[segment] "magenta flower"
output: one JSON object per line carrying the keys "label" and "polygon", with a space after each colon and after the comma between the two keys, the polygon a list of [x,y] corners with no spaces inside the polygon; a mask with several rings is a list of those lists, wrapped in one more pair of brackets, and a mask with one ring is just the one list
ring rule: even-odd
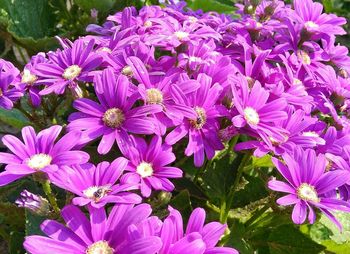
{"label": "magenta flower", "polygon": [[114,206],[108,217],[107,216],[104,208],[96,209],[90,209],[90,222],[83,212],[75,206],[69,205],[64,208],[61,213],[67,227],[62,224],[52,220],[47,220],[42,223],[41,230],[49,237],[35,235],[26,237],[24,244],[24,248],[31,254],[45,254],[49,253],[62,254],[70,253],[73,254],[111,254],[115,253],[122,254],[140,253],[145,254],[155,254],[162,246],[161,240],[155,236],[143,236],[137,229],[137,225],[147,219],[151,212],[151,207],[145,203],[137,206],[129,205],[122,205]]}
{"label": "magenta flower", "polygon": [[36,134],[33,128],[29,126],[22,129],[23,142],[14,136],[10,135],[5,135],[2,139],[2,143],[13,153],[0,153],[0,159],[1,163],[7,164],[4,172],[0,173],[0,186],[3,186],[12,182],[18,179],[37,172],[44,172],[49,174],[59,169],[63,166],[67,166],[86,163],[89,159],[89,155],[82,151],[72,150],[79,140],[82,133],[74,131],[67,134],[55,142],[63,127],[55,125]]}
{"label": "magenta flower", "polygon": [[[280,142],[284,141],[288,132],[274,124],[277,121],[281,121],[287,119],[287,114],[284,110],[287,105],[285,99],[279,98],[269,102],[267,102],[271,94],[261,86],[260,82],[256,81],[250,90],[247,80],[241,75],[237,80],[239,80],[240,84],[232,83],[233,102],[238,114],[232,118],[233,125],[239,128],[249,126],[251,130],[255,132],[263,139],[266,144],[272,145],[271,139]],[[238,86],[240,90],[237,89]]]}
{"label": "magenta flower", "polygon": [[167,178],[178,178],[182,177],[182,172],[179,168],[168,166],[171,163],[176,159],[174,154],[172,152],[172,147],[166,144],[162,144],[162,139],[158,136],[154,136],[148,145],[143,138],[132,137],[133,142],[126,154],[123,154],[130,160],[126,170],[130,172],[123,175],[122,182],[139,183],[141,192],[144,197],[149,197],[152,189],[159,190],[171,191],[174,189],[174,185]]}
{"label": "magenta flower", "polygon": [[0,107],[9,110],[13,108],[14,102],[16,102],[19,98],[23,96],[23,94],[20,90],[15,87],[14,86],[16,76],[18,73],[17,69],[11,64],[1,59],[0,60]]}
{"label": "magenta flower", "polygon": [[321,154],[317,156],[314,150],[304,150],[296,146],[292,153],[286,153],[282,155],[285,164],[275,158],[272,159],[277,169],[287,181],[287,183],[274,179],[269,181],[268,186],[270,189],[288,194],[278,199],[277,203],[284,206],[289,205],[294,205],[292,216],[293,223],[301,224],[305,221],[308,212],[308,219],[311,224],[315,223],[316,216],[314,207],[319,209],[323,213],[341,229],[340,224],[330,211],[338,210],[350,212],[350,204],[341,200],[327,196],[327,193],[335,190],[350,180],[350,172],[346,170],[340,169],[326,172],[327,162],[325,156]]}
{"label": "magenta flower", "polygon": [[141,202],[141,198],[137,195],[127,191],[138,189],[138,184],[121,184],[117,182],[127,165],[128,162],[125,158],[121,157],[115,160],[111,163],[107,162],[101,162],[95,167],[94,165],[90,164],[79,165],[70,167],[64,167],[60,170],[50,175],[50,181],[61,188],[68,190],[79,196],[72,199],[72,204],[82,206],[89,204],[96,208],[100,208],[104,206],[108,203],[127,203],[135,204]]}
{"label": "magenta flower", "polygon": [[205,223],[206,214],[204,209],[200,208],[196,208],[192,213],[187,224],[185,233],[183,227],[183,222],[181,214],[176,210],[170,207],[169,208],[170,213],[164,221],[161,231],[160,236],[164,244],[158,254],[172,254],[191,253],[212,254],[216,253],[229,254],[238,254],[239,252],[232,248],[224,247],[215,247],[221,237],[224,233],[227,226],[217,222],[213,222],[206,224]]}
{"label": "magenta flower", "polygon": [[77,81],[93,81],[90,72],[98,67],[102,63],[102,58],[97,54],[93,52],[94,41],[91,39],[87,45],[84,44],[84,40],[80,39],[69,45],[64,45],[64,50],[58,50],[55,52],[48,53],[49,61],[48,63],[42,63],[37,65],[33,74],[37,75],[40,79],[36,82],[47,86],[39,93],[42,95],[46,95],[51,93],[62,94],[67,86],[73,90],[77,89]]}
{"label": "magenta flower", "polygon": [[186,118],[181,125],[177,126],[174,130],[169,133],[166,138],[166,143],[172,145],[176,143],[188,134],[189,136],[189,141],[185,153],[188,157],[194,154],[194,164],[198,167],[204,164],[204,154],[206,153],[208,159],[214,158],[215,150],[220,150],[224,148],[218,136],[219,127],[218,118],[224,116],[226,113],[223,106],[216,104],[223,88],[217,83],[212,86],[212,79],[208,76],[204,74],[199,74],[197,80],[202,85],[196,91],[184,97],[174,89],[172,91],[177,103],[186,105],[192,108],[195,113],[196,117],[191,119]]}
{"label": "magenta flower", "polygon": [[86,143],[101,136],[103,137],[98,147],[98,153],[103,154],[108,153],[116,140],[119,148],[122,152],[128,150],[129,137],[128,132],[139,134],[151,134],[155,133],[154,120],[147,115],[159,112],[163,109],[158,105],[148,105],[132,108],[138,96],[129,92],[131,85],[128,80],[123,74],[116,77],[112,70],[109,68],[104,70],[101,76],[96,76],[95,83],[96,94],[101,104],[99,104],[89,99],[84,98],[76,100],[73,105],[79,112],[71,114],[69,118],[70,123],[68,126],[69,131],[76,130],[83,130],[82,142]]}

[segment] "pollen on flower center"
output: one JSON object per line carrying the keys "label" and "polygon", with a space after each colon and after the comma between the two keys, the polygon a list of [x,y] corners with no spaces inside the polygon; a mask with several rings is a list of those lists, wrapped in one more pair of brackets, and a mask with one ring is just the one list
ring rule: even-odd
{"label": "pollen on flower center", "polygon": [[133,75],[132,68],[130,66],[126,65],[122,70],[121,72],[123,75],[131,77]]}
{"label": "pollen on flower center", "polygon": [[299,58],[302,62],[303,64],[310,65],[311,63],[311,59],[307,52],[306,52],[303,50],[299,50],[297,53]]}
{"label": "pollen on flower center", "polygon": [[98,49],[95,51],[100,52],[104,52],[111,53],[112,51],[110,48],[106,47],[102,47]]}
{"label": "pollen on flower center", "polygon": [[29,70],[25,69],[24,70],[22,74],[21,82],[27,84],[32,84],[37,80],[37,76],[31,73]]}
{"label": "pollen on flower center", "polygon": [[143,178],[147,177],[152,176],[153,172],[153,169],[152,164],[146,162],[142,162],[137,166],[136,171],[142,178]]}
{"label": "pollen on flower center", "polygon": [[162,104],[163,100],[163,95],[161,91],[159,89],[155,88],[151,88],[146,90],[146,100],[148,104]]}
{"label": "pollen on flower center", "polygon": [[86,197],[95,201],[95,202],[99,202],[101,198],[102,198],[111,191],[110,185],[106,185],[104,186],[94,186],[90,187],[83,191],[83,193]]}
{"label": "pollen on flower center", "polygon": [[297,194],[299,198],[306,201],[310,201],[319,202],[319,198],[316,190],[314,186],[311,185],[306,183],[302,183],[297,190]]}
{"label": "pollen on flower center", "polygon": [[117,128],[124,122],[125,118],[124,113],[118,108],[110,108],[112,109],[108,109],[104,114],[102,119],[105,125],[112,128]]}
{"label": "pollen on flower center", "polygon": [[259,123],[260,119],[258,114],[256,110],[251,107],[246,107],[244,110],[244,117],[247,122],[252,125],[257,125]]}
{"label": "pollen on flower center", "polygon": [[316,132],[310,131],[306,132],[304,132],[303,131],[302,136],[309,137],[319,137],[319,136]]}
{"label": "pollen on flower center", "polygon": [[78,76],[79,76],[79,73],[80,75],[82,69],[77,65],[72,65],[65,69],[65,70],[62,76],[67,80],[72,80]]}
{"label": "pollen on flower center", "polygon": [[97,242],[96,242],[89,246],[85,253],[88,254],[112,254],[114,253],[114,249],[109,246],[107,241],[102,240]]}
{"label": "pollen on flower center", "polygon": [[293,85],[302,85],[302,81],[300,79],[294,78],[293,81]]}
{"label": "pollen on flower center", "polygon": [[197,118],[195,119],[190,120],[191,125],[195,128],[197,129],[201,129],[205,124],[207,119],[206,111],[201,107],[195,107],[194,109],[197,115]]}
{"label": "pollen on flower center", "polygon": [[148,20],[144,22],[144,27],[145,27],[147,28],[152,27],[152,21]]}
{"label": "pollen on flower center", "polygon": [[189,34],[189,33],[181,31],[176,31],[174,34],[178,39],[178,40],[182,41],[181,40],[188,38]]}
{"label": "pollen on flower center", "polygon": [[315,29],[319,27],[319,25],[312,21],[308,21],[304,24],[305,28]]}
{"label": "pollen on flower center", "polygon": [[52,161],[52,157],[49,155],[41,153],[31,156],[27,161],[26,164],[31,168],[36,170],[40,170],[44,168],[49,165],[50,165],[51,161]]}

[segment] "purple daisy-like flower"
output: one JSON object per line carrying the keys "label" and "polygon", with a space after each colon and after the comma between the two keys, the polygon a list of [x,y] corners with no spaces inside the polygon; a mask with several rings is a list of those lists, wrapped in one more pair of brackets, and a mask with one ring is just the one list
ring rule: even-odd
{"label": "purple daisy-like flower", "polygon": [[172,153],[172,147],[166,144],[162,144],[162,139],[158,136],[154,136],[148,145],[143,138],[132,137],[133,143],[126,154],[123,154],[130,160],[126,170],[130,172],[123,175],[122,182],[140,183],[140,188],[141,192],[144,197],[149,197],[152,189],[159,190],[171,191],[174,189],[174,185],[170,182],[168,178],[178,178],[182,177],[182,172],[179,168],[168,166],[171,163],[176,160],[174,153]]}
{"label": "purple daisy-like flower", "polygon": [[313,207],[317,208],[331,220],[341,229],[341,225],[330,211],[335,210],[350,212],[350,204],[341,200],[331,197],[327,197],[327,193],[333,191],[350,180],[350,171],[339,169],[327,172],[326,173],[327,161],[323,154],[316,155],[315,151],[310,149],[304,150],[296,146],[292,153],[286,153],[282,155],[285,164],[273,157],[272,160],[278,170],[287,181],[288,183],[274,179],[269,181],[268,186],[270,189],[281,192],[288,193],[287,195],[278,199],[277,203],[284,206],[289,205],[294,205],[292,216],[293,223],[302,224],[306,218],[308,209],[308,219],[311,224],[315,223],[316,216]]}
{"label": "purple daisy-like flower", "polygon": [[141,202],[141,198],[137,195],[127,191],[138,189],[138,184],[121,184],[117,182],[127,165],[128,162],[125,158],[121,157],[115,160],[111,163],[107,162],[101,162],[96,167],[91,164],[87,164],[69,167],[64,167],[60,170],[50,175],[50,179],[52,183],[79,196],[72,199],[72,204],[82,206],[89,204],[99,209],[108,203],[128,203],[135,204]]}
{"label": "purple daisy-like flower", "polygon": [[[271,144],[271,140],[284,141],[287,134],[286,130],[279,127],[275,126],[274,122],[279,121],[284,121],[287,117],[287,113],[282,109],[285,109],[287,105],[285,98],[279,98],[269,102],[267,102],[271,94],[261,86],[260,82],[256,81],[250,90],[247,80],[243,76],[239,76],[231,85],[233,97],[233,102],[238,114],[232,118],[233,125],[239,128],[244,127],[247,125],[261,137],[266,144]],[[240,90],[237,89],[237,81],[241,81],[238,86]]]}
{"label": "purple daisy-like flower", "polygon": [[183,123],[177,127],[166,136],[166,143],[172,145],[176,143],[188,134],[189,136],[189,141],[185,153],[188,156],[194,155],[194,164],[198,167],[204,164],[204,154],[206,153],[208,159],[214,158],[215,150],[220,150],[224,148],[218,135],[219,127],[218,118],[225,115],[224,106],[216,104],[223,88],[218,83],[212,84],[212,79],[205,74],[200,73],[198,76],[197,80],[201,85],[197,90],[185,97],[178,93],[176,89],[172,90],[175,101],[182,105],[186,105],[192,108],[195,113],[196,118],[188,118],[184,119]]}
{"label": "purple daisy-like flower", "polygon": [[176,210],[170,207],[169,208],[170,213],[163,223],[160,235],[163,245],[158,254],[172,254],[191,253],[212,254],[216,253],[229,254],[238,254],[238,251],[232,248],[224,247],[215,247],[223,234],[227,226],[218,222],[211,222],[204,225],[206,216],[205,210],[201,208],[196,208],[192,213],[187,224],[185,233],[183,227],[183,222],[181,214]]}
{"label": "purple daisy-like flower", "polygon": [[61,131],[63,127],[55,125],[36,134],[34,129],[29,126],[22,128],[22,134],[23,142],[14,136],[10,135],[5,135],[2,139],[2,143],[13,153],[0,153],[0,159],[1,163],[7,164],[4,172],[0,173],[0,186],[3,186],[25,176],[39,172],[51,173],[59,169],[63,166],[86,163],[89,159],[89,155],[82,151],[72,150],[79,140],[81,136],[81,133],[76,131],[71,132],[60,138],[58,142],[54,143]]}
{"label": "purple daisy-like flower", "polygon": [[130,84],[128,79],[123,74],[116,77],[112,69],[109,68],[103,71],[102,75],[96,76],[95,83],[96,94],[101,104],[99,104],[89,99],[84,98],[75,100],[73,106],[80,111],[70,115],[68,128],[70,131],[75,130],[83,130],[82,142],[88,142],[102,136],[102,139],[98,147],[98,153],[103,154],[108,153],[116,140],[119,148],[122,152],[128,150],[129,137],[128,132],[139,134],[155,134],[154,120],[147,115],[162,111],[161,105],[148,105],[132,108],[139,95],[130,94]]}
{"label": "purple daisy-like flower", "polygon": [[14,87],[14,84],[17,73],[18,75],[18,70],[11,64],[1,59],[0,60],[0,107],[9,110],[13,108],[13,106],[14,102],[18,100],[19,98],[23,96],[23,93]]}
{"label": "purple daisy-like flower", "polygon": [[36,82],[47,86],[39,93],[42,95],[46,95],[51,93],[62,94],[67,86],[74,90],[77,88],[77,81],[91,81],[92,79],[90,72],[98,67],[102,62],[102,58],[93,51],[94,41],[90,40],[86,46],[84,40],[78,38],[71,46],[64,44],[64,49],[48,53],[49,61],[48,63],[42,63],[37,65],[33,74],[37,75],[40,79]]}
{"label": "purple daisy-like flower", "polygon": [[42,223],[41,230],[49,237],[35,235],[26,237],[24,244],[24,248],[31,254],[44,254],[48,253],[63,254],[69,253],[74,254],[114,254],[112,253],[125,254],[139,253],[146,254],[155,254],[162,246],[161,240],[155,236],[143,236],[137,229],[137,225],[146,220],[152,211],[150,206],[146,204],[142,204],[137,206],[129,205],[122,205],[114,206],[108,217],[107,216],[104,208],[97,209],[93,208],[89,210],[90,221],[80,209],[71,205],[66,206],[61,213],[67,227],[62,224],[52,220],[47,220]]}

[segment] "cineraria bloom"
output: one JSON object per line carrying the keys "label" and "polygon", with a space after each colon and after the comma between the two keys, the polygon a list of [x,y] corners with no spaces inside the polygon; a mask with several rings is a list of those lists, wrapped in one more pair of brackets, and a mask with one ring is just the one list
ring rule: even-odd
{"label": "cineraria bloom", "polygon": [[91,81],[92,79],[90,72],[98,67],[102,61],[101,57],[93,51],[94,41],[90,40],[86,46],[83,39],[78,39],[70,46],[64,44],[64,49],[48,53],[49,61],[50,62],[38,64],[35,69],[34,74],[39,77],[38,84],[43,84],[47,86],[39,93],[42,95],[46,95],[51,93],[62,94],[67,86],[73,90],[73,91],[77,89],[77,81]]}
{"label": "cineraria bloom", "polygon": [[323,213],[341,229],[341,225],[330,211],[338,210],[350,212],[350,204],[336,198],[328,197],[327,193],[335,190],[350,180],[350,171],[340,169],[326,172],[327,164],[327,160],[323,154],[316,155],[315,151],[310,149],[304,150],[296,146],[293,152],[282,154],[285,164],[280,161],[276,158],[272,158],[273,163],[288,183],[274,179],[269,181],[268,186],[271,190],[287,193],[287,195],[278,199],[277,203],[284,206],[289,205],[294,205],[292,216],[293,223],[302,224],[306,218],[308,209],[308,219],[311,224],[315,223],[316,216],[314,207],[319,209]]}
{"label": "cineraria bloom", "polygon": [[16,73],[12,71],[8,68],[10,63],[7,62],[1,59],[0,60],[0,108],[3,108],[9,110],[13,108],[13,106],[14,102],[18,100],[22,95],[24,94],[14,87],[14,82],[16,77]]}
{"label": "cineraria bloom", "polygon": [[50,179],[52,183],[79,196],[72,199],[72,204],[82,206],[90,204],[94,207],[98,208],[102,207],[108,203],[128,203],[135,204],[141,202],[141,198],[137,195],[128,191],[138,189],[138,185],[134,184],[120,184],[116,182],[119,179],[127,165],[128,161],[124,158],[120,157],[115,160],[111,163],[107,162],[101,162],[95,167],[94,165],[90,164],[79,165],[70,167],[62,167],[62,169],[50,175]]}
{"label": "cineraria bloom", "polygon": [[189,140],[185,153],[188,156],[194,155],[194,162],[195,166],[200,167],[204,162],[205,153],[208,159],[210,159],[214,157],[216,150],[220,150],[224,148],[223,144],[222,144],[218,135],[219,129],[219,124],[218,119],[226,114],[225,108],[217,103],[222,91],[222,87],[218,83],[212,84],[212,79],[205,74],[201,73],[198,76],[197,80],[201,85],[198,89],[185,97],[180,94],[176,89],[171,89],[176,102],[182,105],[186,105],[192,108],[196,116],[195,118],[188,118],[184,119],[183,123],[177,127],[166,136],[166,143],[172,145],[176,143],[188,134]]}
{"label": "cineraria bloom", "polygon": [[333,35],[342,35],[346,33],[344,29],[340,26],[346,24],[346,19],[342,17],[338,17],[333,14],[322,14],[323,8],[322,4],[315,2],[311,0],[294,0],[293,5],[295,10],[295,14],[290,17],[303,26],[306,31],[312,35],[316,35],[311,37],[312,39],[327,38]]}
{"label": "cineraria bloom", "polygon": [[0,162],[6,164],[5,171],[0,174],[0,186],[3,186],[25,176],[39,172],[44,172],[49,174],[59,169],[63,166],[87,163],[89,156],[86,152],[72,150],[79,140],[81,136],[81,133],[76,131],[68,133],[58,140],[58,141],[55,145],[55,141],[63,128],[61,126],[55,125],[36,134],[34,129],[30,126],[24,127],[22,130],[22,134],[23,142],[14,136],[10,135],[5,135],[2,139],[3,144],[14,154],[6,153],[0,153]]}
{"label": "cineraria bloom", "polygon": [[162,249],[157,253],[162,254],[180,254],[185,253],[208,254],[220,253],[221,254],[238,254],[239,252],[232,248],[224,247],[215,247],[221,237],[224,233],[227,226],[218,222],[211,222],[204,225],[206,216],[205,210],[201,208],[196,208],[192,213],[187,224],[185,233],[183,227],[183,222],[181,214],[176,210],[170,207],[169,208],[170,213],[164,221],[160,234],[163,244]]}
{"label": "cineraria bloom", "polygon": [[131,172],[122,175],[122,182],[133,183],[140,183],[140,188],[141,192],[144,197],[150,197],[152,189],[158,190],[162,190],[170,192],[174,189],[174,185],[167,178],[182,178],[182,172],[179,168],[168,166],[171,163],[176,160],[174,153],[172,153],[172,147],[166,144],[162,144],[162,139],[158,136],[155,135],[149,144],[146,143],[144,139],[136,137],[132,137],[132,145],[125,155],[130,160],[126,170]]}
{"label": "cineraria bloom", "polygon": [[38,195],[32,193],[26,190],[24,190],[20,193],[20,197],[14,202],[16,203],[18,207],[22,207],[28,209],[32,212],[39,215],[43,216],[47,216],[49,214],[50,210],[50,205],[47,199],[44,198]]}
{"label": "cineraria bloom", "polygon": [[127,61],[133,73],[133,76],[139,83],[137,87],[138,91],[146,105],[159,105],[162,107],[162,111],[153,115],[158,120],[155,124],[159,125],[161,134],[164,135],[166,131],[167,127],[172,127],[181,123],[184,115],[188,117],[195,117],[195,115],[190,107],[181,104],[175,103],[171,90],[176,86],[176,90],[183,96],[196,90],[200,85],[196,80],[187,80],[176,84],[172,82],[177,75],[177,73],[166,76],[166,75],[159,81],[152,81],[158,76],[150,76],[145,66],[140,59],[131,56]]}
{"label": "cineraria bloom", "polygon": [[[278,142],[283,142],[288,134],[288,132],[281,127],[275,126],[274,122],[286,120],[288,114],[283,110],[286,108],[287,104],[284,98],[280,98],[267,102],[270,96],[270,93],[262,87],[259,81],[255,81],[253,87],[249,89],[248,81],[244,76],[240,75],[238,79],[232,79],[233,81],[231,85],[233,97],[233,103],[238,114],[232,118],[233,125],[239,128],[244,127],[247,125],[261,137],[266,144],[272,145],[271,139]],[[237,85],[241,89],[237,90]],[[236,83],[239,79],[240,83]]]}
{"label": "cineraria bloom", "polygon": [[70,131],[75,130],[83,130],[82,143],[88,142],[102,136],[102,139],[98,147],[98,153],[103,154],[108,153],[116,140],[120,150],[124,153],[128,149],[129,137],[128,132],[139,134],[151,134],[155,133],[154,120],[147,115],[162,111],[161,106],[153,104],[132,108],[138,96],[129,93],[130,83],[126,76],[122,75],[116,76],[110,67],[103,71],[101,75],[96,76],[95,81],[95,91],[100,103],[84,98],[79,99],[74,101],[73,106],[80,111],[70,115],[68,128]]}
{"label": "cineraria bloom", "polygon": [[134,254],[138,253],[147,254],[155,254],[161,248],[162,244],[160,238],[155,236],[145,236],[140,234],[137,229],[138,225],[148,218],[152,210],[150,206],[146,204],[142,204],[137,206],[131,205],[117,205],[113,207],[107,218],[107,216],[104,208],[97,209],[93,208],[89,208],[90,221],[80,209],[73,205],[69,205],[62,209],[61,214],[67,226],[53,220],[45,220],[41,225],[41,229],[48,237],[39,235],[29,236],[25,237],[24,247],[30,254],[45,254],[49,253],[60,254]]}

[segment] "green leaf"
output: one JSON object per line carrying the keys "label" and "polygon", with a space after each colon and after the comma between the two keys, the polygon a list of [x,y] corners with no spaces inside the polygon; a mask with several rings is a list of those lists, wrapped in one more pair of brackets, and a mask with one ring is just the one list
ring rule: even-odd
{"label": "green leaf", "polygon": [[254,168],[267,167],[274,167],[274,164],[272,162],[271,157],[270,155],[266,155],[260,158],[256,157],[252,157],[252,165]]}
{"label": "green leaf", "polygon": [[350,249],[350,243],[342,244],[338,244],[331,240],[326,240],[322,242],[322,245],[326,247],[327,251],[329,251],[336,254],[341,254],[348,253]]}
{"label": "green leaf", "polygon": [[0,203],[0,213],[3,220],[1,227],[2,226],[6,225],[4,224],[10,225],[12,230],[17,230],[19,231],[24,229],[24,209],[20,208],[19,208],[15,205],[11,203]]}
{"label": "green leaf", "polygon": [[54,9],[49,5],[48,0],[0,0],[0,7],[2,19],[5,17],[4,12],[6,12],[8,17],[7,24],[7,30],[16,40],[20,45],[27,49],[35,51],[44,50],[48,50],[57,44],[54,38],[52,38],[56,33],[56,23]]}
{"label": "green leaf", "polygon": [[25,251],[22,246],[23,246],[24,237],[24,233],[22,232],[18,232],[14,231],[16,232],[11,232],[9,246],[9,250],[10,254],[20,254],[25,253]]}
{"label": "green leaf", "polygon": [[81,8],[85,11],[90,12],[91,9],[95,9],[99,11],[104,12],[109,11],[113,6],[115,2],[115,0],[75,0],[75,3]]}
{"label": "green leaf", "polygon": [[20,129],[30,124],[29,120],[18,110],[17,109],[7,110],[0,108],[0,122],[4,123],[13,127]]}
{"label": "green leaf", "polygon": [[299,253],[315,254],[319,253],[326,248],[319,244],[318,244],[299,231],[295,226],[291,225],[281,225],[271,232],[267,240],[268,245],[270,250],[270,254],[301,254]]}
{"label": "green leaf", "polygon": [[220,1],[210,0],[191,0],[187,1],[188,5],[191,9],[196,10],[200,9],[206,12],[207,11],[216,11],[220,13],[232,13],[235,9],[235,8],[232,3],[232,5],[228,5],[226,1],[222,1],[223,3],[218,2]]}
{"label": "green leaf", "polygon": [[335,226],[333,222],[329,220],[326,216],[322,214],[319,222],[326,226],[331,232],[330,237],[330,239],[334,241],[337,245],[338,244],[348,243],[350,238],[350,214],[348,213],[342,212],[338,211],[340,212],[334,212],[335,216],[342,225],[343,226],[343,230],[342,232]]}
{"label": "green leaf", "polygon": [[249,240],[248,242],[244,237],[246,231],[244,224],[242,223],[237,219],[233,220],[230,228],[230,234],[228,240],[223,246],[232,247],[238,250],[240,254],[250,254],[254,252],[252,248],[249,244]]}
{"label": "green leaf", "polygon": [[188,219],[191,213],[192,209],[190,197],[188,190],[183,190],[171,200],[170,205],[174,208],[178,210],[182,215],[185,221]]}
{"label": "green leaf", "polygon": [[25,210],[26,223],[25,224],[25,231],[27,236],[30,235],[44,235],[40,228],[41,223],[46,219],[45,217],[37,215],[27,210]]}

